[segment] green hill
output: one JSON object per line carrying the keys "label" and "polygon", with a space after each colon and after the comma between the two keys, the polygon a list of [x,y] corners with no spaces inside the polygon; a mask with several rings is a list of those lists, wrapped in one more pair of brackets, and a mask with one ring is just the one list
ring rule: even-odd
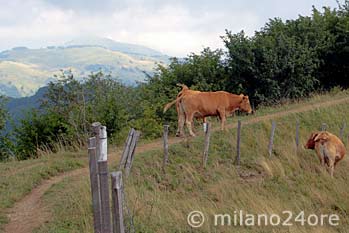
{"label": "green hill", "polygon": [[30,49],[23,47],[19,47],[4,51],[0,53],[0,93],[12,97],[22,97],[34,94],[38,88],[43,86],[53,79],[54,74],[59,74],[61,70],[72,70],[76,77],[80,78],[85,77],[92,72],[101,70],[107,73],[111,73],[124,82],[128,84],[133,84],[137,81],[143,81],[145,77],[144,72],[151,74],[156,66],[156,63],[167,63],[168,57],[154,50],[142,46],[129,44],[118,43],[108,39],[98,38],[84,38],[69,42],[64,46],[51,46],[46,48],[34,49]]}

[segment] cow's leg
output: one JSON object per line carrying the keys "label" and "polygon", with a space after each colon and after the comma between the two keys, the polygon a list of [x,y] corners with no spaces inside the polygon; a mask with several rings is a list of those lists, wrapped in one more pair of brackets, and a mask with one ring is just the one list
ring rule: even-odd
{"label": "cow's leg", "polygon": [[319,156],[318,154],[318,156],[320,160],[321,165],[324,166],[325,166],[325,160],[324,156],[320,154]]}
{"label": "cow's leg", "polygon": [[184,126],[186,118],[187,113],[186,115],[185,109],[182,102],[178,102],[178,135],[176,133],[176,136],[179,136],[181,137],[185,136],[184,130]]}
{"label": "cow's leg", "polygon": [[178,118],[178,129],[176,133],[176,136],[179,137],[183,137],[184,135],[184,130],[185,118],[184,113],[183,113],[179,115]]}
{"label": "cow's leg", "polygon": [[186,125],[189,131],[190,136],[196,137],[194,136],[196,136],[193,131],[192,128],[192,123],[194,115],[192,112],[191,114],[187,114],[186,117]]}
{"label": "cow's leg", "polygon": [[180,103],[176,102],[176,109],[178,120],[178,122],[176,134],[177,137],[180,136],[180,114],[179,110],[180,112],[179,108],[179,104]]}
{"label": "cow's leg", "polygon": [[316,143],[315,147],[315,151],[318,158],[320,162],[321,166],[325,167],[325,155],[324,155],[322,146],[318,143]]}
{"label": "cow's leg", "polygon": [[184,112],[181,108],[179,104],[180,103],[176,103],[176,107],[178,118],[178,128],[176,134],[177,137],[180,137],[184,136],[184,130],[185,116]]}
{"label": "cow's leg", "polygon": [[184,127],[186,115],[184,111],[181,107],[179,107],[178,122],[178,136],[181,137],[185,136],[184,131]]}
{"label": "cow's leg", "polygon": [[330,158],[329,165],[329,170],[331,177],[333,177],[334,169],[334,164],[335,162],[331,159]]}
{"label": "cow's leg", "polygon": [[226,122],[225,110],[224,109],[222,110],[218,110],[219,116],[221,120],[221,130],[224,130],[225,120]]}

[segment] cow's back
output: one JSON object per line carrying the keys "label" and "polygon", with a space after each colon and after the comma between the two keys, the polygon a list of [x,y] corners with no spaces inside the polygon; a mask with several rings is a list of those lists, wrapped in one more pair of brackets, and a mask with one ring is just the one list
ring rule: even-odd
{"label": "cow's back", "polygon": [[[229,93],[224,91],[219,91],[215,92],[202,92],[195,95],[188,96],[184,96],[181,102],[182,103],[185,110],[185,111],[190,112],[199,113],[202,115],[210,116],[211,115],[217,115],[218,110],[221,109],[226,109],[230,107],[231,106],[231,102],[230,97],[231,99],[232,94]],[[238,95],[233,95],[236,96]]]}
{"label": "cow's back", "polygon": [[345,146],[341,140],[336,136],[332,134],[330,134],[330,142],[333,143],[333,144],[336,148],[337,154],[341,157],[339,158],[343,158],[346,153],[346,150]]}

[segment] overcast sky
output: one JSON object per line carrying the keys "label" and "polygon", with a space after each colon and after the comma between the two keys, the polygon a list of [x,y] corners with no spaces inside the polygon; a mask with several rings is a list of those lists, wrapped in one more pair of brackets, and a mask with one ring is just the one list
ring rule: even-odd
{"label": "overcast sky", "polygon": [[147,46],[172,56],[184,56],[192,52],[198,52],[204,47],[218,48],[222,46],[221,36],[226,29],[236,32],[243,30],[249,35],[253,35],[254,31],[260,29],[269,18],[279,17],[283,19],[294,19],[301,15],[310,15],[313,4],[318,10],[323,6],[337,7],[336,0],[217,0],[92,0],[0,0],[0,51],[17,46],[26,46],[32,48],[44,47],[50,45],[59,45],[76,37],[88,35],[106,37],[118,41],[139,44]]}

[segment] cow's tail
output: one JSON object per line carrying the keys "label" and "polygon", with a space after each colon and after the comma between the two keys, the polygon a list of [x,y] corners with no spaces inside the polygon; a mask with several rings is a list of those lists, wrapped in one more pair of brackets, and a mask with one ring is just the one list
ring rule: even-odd
{"label": "cow's tail", "polygon": [[163,110],[163,113],[165,113],[170,107],[176,103],[177,99],[176,99],[172,101],[171,102],[166,104]]}
{"label": "cow's tail", "polygon": [[180,87],[182,87],[182,91],[187,90],[189,90],[188,86],[187,86],[184,84],[177,83],[176,85]]}
{"label": "cow's tail", "polygon": [[182,90],[178,93],[177,98],[164,106],[163,113],[164,113],[173,105],[178,101],[180,101],[182,97],[182,95],[185,90],[189,90],[188,86],[187,86],[184,84],[177,83],[176,85],[182,87]]}

